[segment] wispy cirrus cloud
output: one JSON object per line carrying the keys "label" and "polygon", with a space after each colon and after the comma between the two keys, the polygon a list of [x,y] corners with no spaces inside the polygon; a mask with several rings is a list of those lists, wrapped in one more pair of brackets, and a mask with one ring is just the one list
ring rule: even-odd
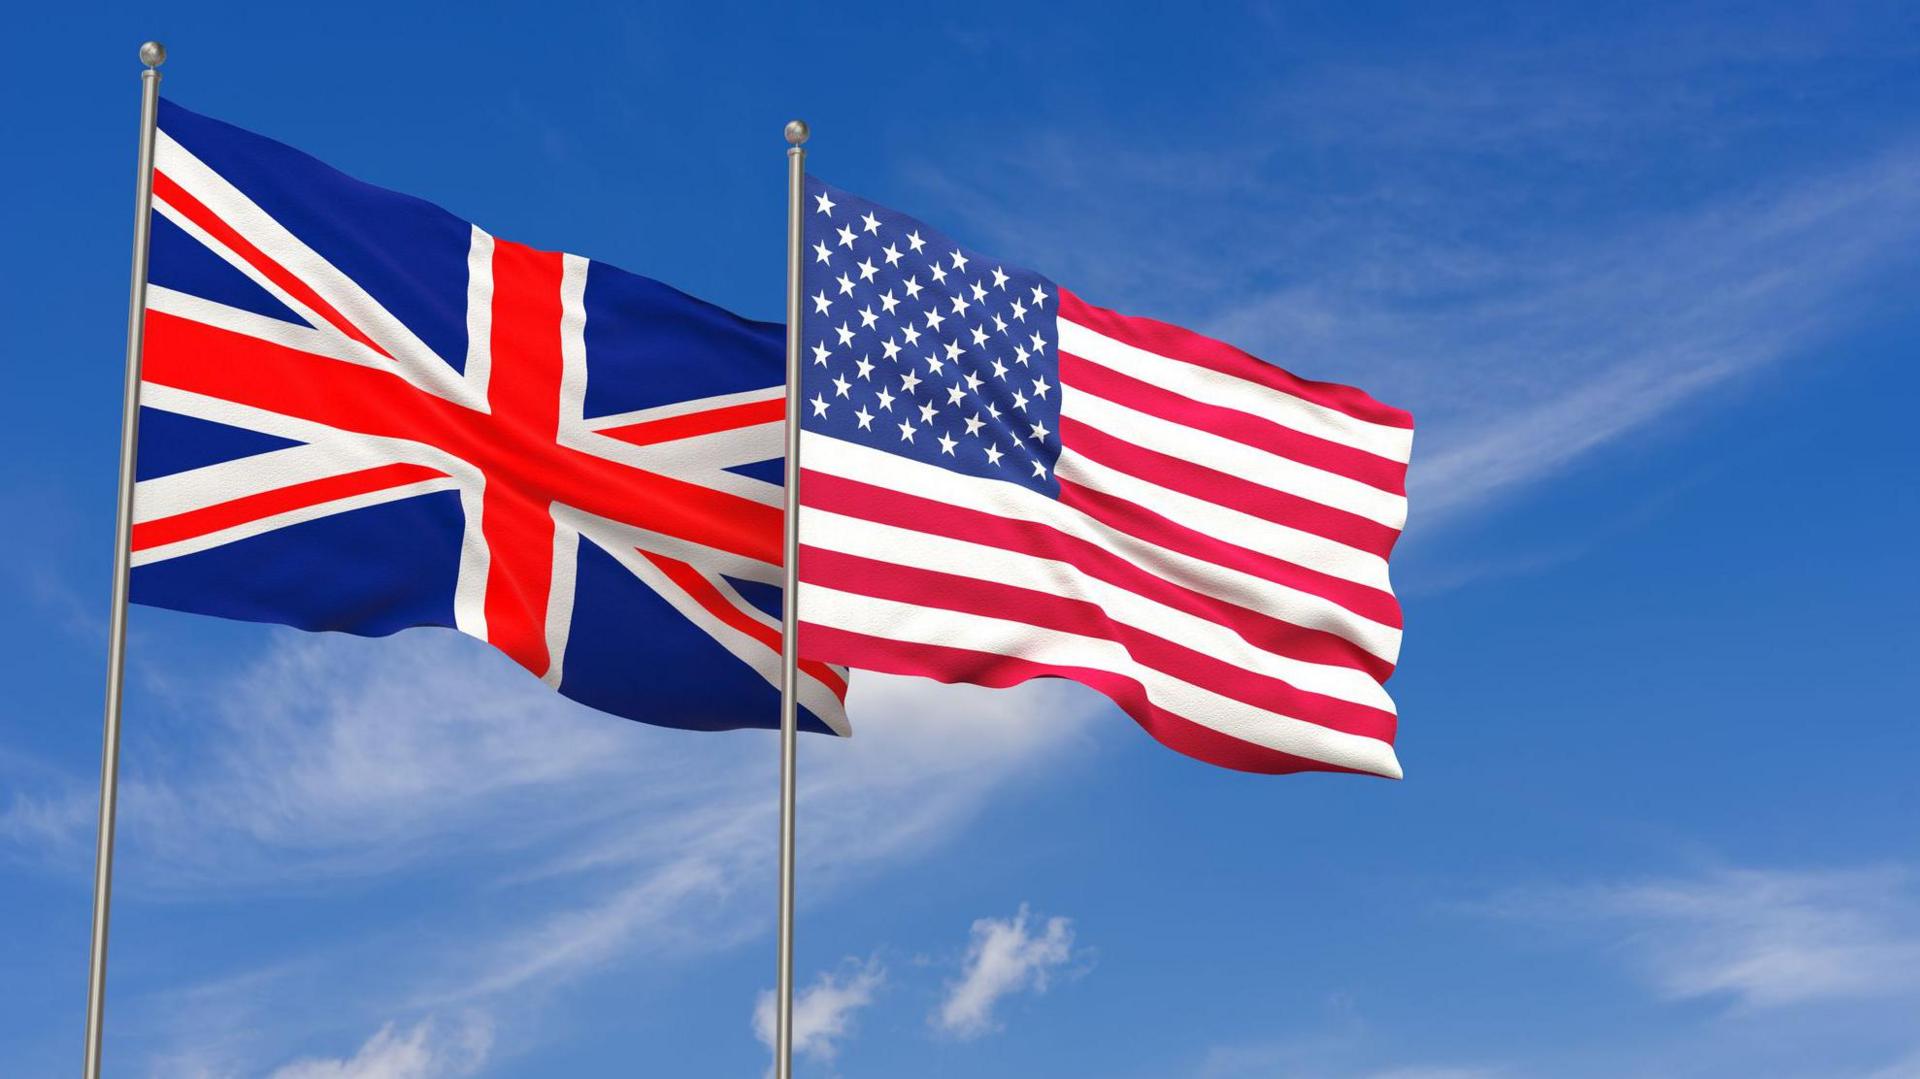
{"label": "wispy cirrus cloud", "polygon": [[424,1020],[401,1032],[392,1022],[383,1026],[349,1058],[305,1058],[275,1069],[268,1079],[455,1079],[476,1074],[488,1060],[493,1038],[491,1025],[484,1017],[470,1016],[447,1030],[448,1024]]}
{"label": "wispy cirrus cloud", "polygon": [[[120,901],[281,895],[322,885],[348,902],[356,890],[456,873],[475,884],[425,910],[369,911],[351,937],[329,945],[321,936],[230,974],[122,1000],[119,1026],[155,1060],[196,1061],[194,1074],[258,1074],[296,1037],[313,1037],[314,999],[330,1000],[320,1032],[343,1037],[403,1016],[376,1049],[403,1058],[418,1028],[512,999],[523,1011],[609,965],[708,954],[763,935],[776,855],[775,739],[771,732],[697,734],[631,724],[567,703],[483,645],[448,633],[418,632],[378,641],[273,631],[264,651],[229,677],[167,688],[170,702],[127,747],[120,839]],[[1009,780],[1062,755],[1108,707],[1091,692],[1057,681],[1001,692],[868,675],[856,680],[850,702],[863,720],[853,740],[802,739],[800,852],[811,904],[937,845],[982,810]],[[11,768],[12,803],[0,813],[0,838],[14,854],[75,867],[91,838],[92,777]],[[180,1031],[228,1031],[187,1045]]]}
{"label": "wispy cirrus cloud", "polygon": [[1842,870],[1716,869],[1699,875],[1577,887],[1519,890],[1492,901],[1490,911],[1609,937],[1616,953],[1657,993],[1670,1000],[1717,999],[1743,1009],[1762,1010],[1833,1001],[1908,999],[1920,1004],[1920,881],[1900,866]]}

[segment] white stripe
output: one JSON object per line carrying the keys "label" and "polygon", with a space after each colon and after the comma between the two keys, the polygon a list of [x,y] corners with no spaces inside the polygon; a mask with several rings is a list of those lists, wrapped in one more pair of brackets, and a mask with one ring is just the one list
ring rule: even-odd
{"label": "white stripe", "polygon": [[1055,473],[1060,479],[1103,492],[1142,507],[1203,534],[1319,572],[1384,591],[1391,591],[1387,561],[1379,556],[1312,533],[1282,525],[1142,480],[1091,460],[1066,447],[1055,462]]}
{"label": "white stripe", "polygon": [[295,485],[361,471],[394,463],[380,448],[344,440],[340,442],[299,445],[270,451],[137,482],[135,492],[134,521],[140,524]]}
{"label": "white stripe", "polygon": [[328,516],[456,488],[456,481],[448,476],[315,504],[261,518],[228,528],[171,543],[133,552],[132,565],[139,566],[155,563],[211,549],[278,529]]}
{"label": "white stripe", "polygon": [[1319,437],[1403,463],[1410,459],[1412,430],[1369,422],[1273,388],[1172,357],[1162,356],[1114,339],[1064,318],[1057,319],[1061,351],[1196,401],[1244,412]]}
{"label": "white stripe", "polygon": [[469,388],[472,400],[477,403],[487,403],[492,362],[491,338],[493,287],[492,263],[495,246],[493,237],[477,226],[471,226],[468,260],[468,282],[466,316],[467,351],[463,368],[463,377]]}
{"label": "white stripe", "polygon": [[678,402],[660,406],[593,418],[586,422],[591,429],[602,430],[711,410],[781,398],[785,391],[781,385],[768,387],[729,394]]}
{"label": "white stripe", "polygon": [[1364,671],[1350,667],[1309,662],[1263,649],[1242,637],[1230,627],[1172,607],[1087,574],[1069,563],[1021,554],[994,547],[810,508],[802,515],[804,540],[808,546],[1091,602],[1115,622],[1218,659],[1237,667],[1286,682],[1297,689],[1392,713],[1395,706],[1381,685]]}
{"label": "white stripe", "polygon": [[565,653],[569,642],[576,587],[579,533],[555,519],[553,533],[551,580],[545,622],[545,639],[549,660],[549,667],[542,675],[542,680],[557,690],[561,685]]}
{"label": "white stripe", "polygon": [[1062,386],[1062,413],[1123,442],[1180,459],[1284,493],[1352,513],[1397,530],[1405,524],[1407,499],[1342,475],[1316,468],[1201,429],[1166,420],[1099,396],[1077,385]]}
{"label": "white stripe", "polygon": [[153,284],[148,291],[148,311],[164,313],[304,353],[393,373],[393,366],[373,356],[362,347],[337,333],[287,322],[218,303]]}
{"label": "white stripe", "polygon": [[800,599],[807,623],[904,642],[985,652],[1042,664],[1098,670],[1137,680],[1155,705],[1228,737],[1303,758],[1398,778],[1400,769],[1391,746],[1380,740],[1338,731],[1249,705],[1136,663],[1117,642],[1033,627],[1021,622],[906,604],[803,583]]}
{"label": "white stripe", "polygon": [[[1050,498],[1013,483],[969,477],[830,436],[802,432],[805,468],[909,493],[931,493],[944,503],[1009,519],[1044,525],[1095,545],[1174,584],[1307,628],[1330,632],[1387,661],[1398,659],[1401,630],[1364,617],[1330,600],[1235,569],[1181,553],[1099,525]],[[810,513],[802,513],[801,526],[804,538]]]}

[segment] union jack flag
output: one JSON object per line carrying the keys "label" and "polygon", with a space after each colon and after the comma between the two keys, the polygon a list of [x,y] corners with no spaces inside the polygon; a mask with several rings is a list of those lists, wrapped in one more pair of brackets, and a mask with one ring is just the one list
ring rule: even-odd
{"label": "union jack flag", "polygon": [[[413,626],[449,626],[489,642],[571,699],[636,720],[699,730],[778,725],[783,343],[779,326],[742,319],[656,282],[598,262],[501,240],[431,204],[359,182],[290,147],[163,102],[160,113],[133,544],[133,600],[182,611],[374,636]],[[803,663],[802,726],[844,734],[845,670]]]}

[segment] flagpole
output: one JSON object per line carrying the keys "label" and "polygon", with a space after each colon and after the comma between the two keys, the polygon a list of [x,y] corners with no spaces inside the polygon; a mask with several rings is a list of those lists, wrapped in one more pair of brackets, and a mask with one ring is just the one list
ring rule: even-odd
{"label": "flagpole", "polygon": [[795,847],[798,644],[798,584],[801,376],[803,281],[803,230],[806,122],[794,119],[786,125],[788,187],[785,475],[784,498],[781,726],[780,888],[775,1061],[776,1079],[791,1079],[793,1043],[793,942],[795,891]]}
{"label": "flagpole", "polygon": [[167,51],[159,42],[149,41],[140,46],[142,89],[134,233],[119,462],[114,576],[112,589],[94,885],[84,1074],[87,1079],[100,1077],[117,788],[135,468],[147,285],[153,172],[160,72]]}

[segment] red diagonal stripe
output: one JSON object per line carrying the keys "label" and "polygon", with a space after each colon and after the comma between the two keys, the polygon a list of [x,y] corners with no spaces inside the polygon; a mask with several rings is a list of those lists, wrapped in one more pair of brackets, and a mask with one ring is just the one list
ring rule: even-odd
{"label": "red diagonal stripe", "polygon": [[133,525],[132,550],[139,551],[197,537],[283,513],[358,495],[442,477],[446,474],[425,465],[396,463],[292,485]]}

